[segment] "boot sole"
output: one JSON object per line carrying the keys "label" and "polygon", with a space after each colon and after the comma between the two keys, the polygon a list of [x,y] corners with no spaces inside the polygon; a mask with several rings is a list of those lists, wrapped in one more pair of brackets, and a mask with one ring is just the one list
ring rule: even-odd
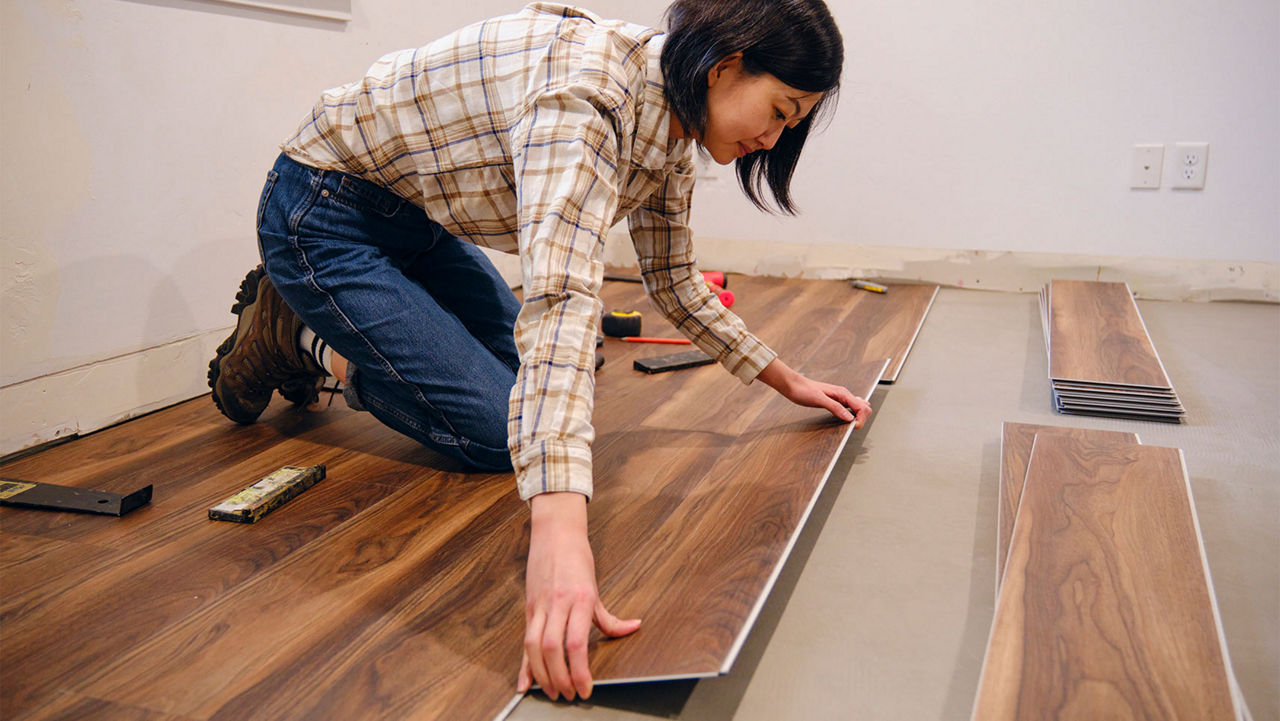
{"label": "boot sole", "polygon": [[258,416],[248,420],[235,419],[228,414],[217,392],[217,381],[220,374],[220,361],[233,349],[239,330],[239,325],[242,311],[257,300],[259,284],[265,271],[260,265],[248,273],[242,281],[231,310],[237,318],[237,324],[228,337],[218,347],[214,358],[209,362],[208,383],[212,391],[211,396],[218,410],[225,416],[238,423],[246,425],[254,423]]}

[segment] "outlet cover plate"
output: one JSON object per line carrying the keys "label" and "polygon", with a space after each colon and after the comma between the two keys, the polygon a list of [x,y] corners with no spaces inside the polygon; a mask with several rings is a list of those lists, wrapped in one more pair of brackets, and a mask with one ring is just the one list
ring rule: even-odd
{"label": "outlet cover plate", "polygon": [[1164,147],[1161,143],[1156,145],[1135,145],[1134,148],[1131,175],[1131,189],[1159,189],[1161,182]]}
{"label": "outlet cover plate", "polygon": [[1181,142],[1174,145],[1173,164],[1173,182],[1172,187],[1176,189],[1204,189],[1209,147],[1208,142]]}

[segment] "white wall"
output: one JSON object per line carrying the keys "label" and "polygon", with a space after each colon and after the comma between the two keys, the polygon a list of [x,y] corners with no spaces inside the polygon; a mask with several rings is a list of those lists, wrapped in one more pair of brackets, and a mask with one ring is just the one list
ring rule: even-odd
{"label": "white wall", "polygon": [[[731,179],[704,186],[695,211],[702,234],[728,238],[839,242],[869,245],[1239,260],[1280,261],[1280,3],[1275,0],[1145,0],[1024,3],[1006,1],[838,0],[834,1],[849,52],[838,115],[801,164],[795,185],[805,215],[797,222],[765,222],[743,211]],[[1204,191],[1171,190],[1174,168],[1169,157],[1161,190],[1130,190],[1130,163],[1134,144],[1182,141],[1208,141],[1212,146]]]}
{"label": "white wall", "polygon": [[[1080,2],[1041,7],[1007,2],[926,3],[919,0],[831,0],[850,49],[840,109],[799,168],[794,192],[806,214],[797,219],[771,219],[750,210],[726,174],[714,168],[698,187],[694,223],[700,235],[757,248],[800,242],[860,246],[1016,251],[1261,261],[1273,279],[1280,248],[1280,6],[1275,0]],[[312,20],[199,0],[7,0],[0,4],[0,166],[0,408],[0,454],[202,393],[205,361],[232,322],[228,311],[238,280],[257,261],[252,222],[258,193],[278,146],[324,88],[354,79],[384,51],[416,45],[465,23],[520,7],[517,1],[353,0],[350,23]],[[1128,190],[1133,143],[1211,142],[1207,187],[1200,192]],[[602,14],[656,24],[665,2],[583,0]]]}

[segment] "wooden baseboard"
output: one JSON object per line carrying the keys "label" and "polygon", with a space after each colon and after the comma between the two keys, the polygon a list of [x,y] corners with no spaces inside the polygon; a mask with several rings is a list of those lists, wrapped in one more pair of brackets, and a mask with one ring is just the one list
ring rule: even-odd
{"label": "wooden baseboard", "polygon": [[205,372],[217,346],[230,330],[223,328],[206,332],[170,343],[5,386],[0,391],[0,456],[7,457],[27,449],[94,431],[197,396],[208,392]]}

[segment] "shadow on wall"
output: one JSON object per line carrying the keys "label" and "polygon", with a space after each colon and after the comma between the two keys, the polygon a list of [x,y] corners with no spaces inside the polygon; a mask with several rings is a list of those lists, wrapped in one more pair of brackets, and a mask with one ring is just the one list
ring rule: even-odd
{"label": "shadow on wall", "polygon": [[[194,12],[198,12],[287,25],[304,28],[331,31],[339,33],[345,32],[352,14],[350,0],[278,0],[274,2],[266,2],[230,0],[126,0],[138,4]],[[308,11],[325,13],[331,16],[309,15]],[[297,10],[285,10],[286,6]]]}
{"label": "shadow on wall", "polygon": [[[211,241],[185,250],[168,269],[159,267],[148,257],[136,255],[98,256],[56,266],[48,259],[23,281],[24,301],[11,304],[12,294],[6,296],[4,363],[6,388],[46,378],[47,408],[87,409],[96,405],[102,413],[110,403],[122,415],[171,395],[177,388],[203,388],[203,361],[186,355],[204,352],[196,341],[204,336],[223,334],[233,323],[229,313],[212,329],[201,323],[192,307],[208,274],[208,258],[226,254],[226,243]],[[213,291],[225,313],[231,307],[237,286],[233,283]]]}

